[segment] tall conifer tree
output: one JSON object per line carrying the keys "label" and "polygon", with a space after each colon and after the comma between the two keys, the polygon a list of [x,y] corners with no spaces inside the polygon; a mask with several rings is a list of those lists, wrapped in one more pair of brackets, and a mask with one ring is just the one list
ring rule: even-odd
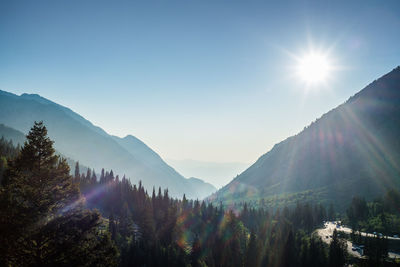
{"label": "tall conifer tree", "polygon": [[99,213],[82,209],[84,200],[81,196],[77,185],[69,174],[69,167],[66,162],[54,153],[53,143],[47,135],[47,130],[42,122],[35,122],[19,155],[12,163],[6,174],[7,178],[0,192],[0,265],[11,266],[72,266],[115,265],[116,248],[112,245],[108,234],[101,234],[99,227],[102,221]]}

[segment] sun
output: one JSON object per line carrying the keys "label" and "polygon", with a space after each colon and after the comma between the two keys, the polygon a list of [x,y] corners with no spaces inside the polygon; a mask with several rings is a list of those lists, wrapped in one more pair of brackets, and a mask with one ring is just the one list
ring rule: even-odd
{"label": "sun", "polygon": [[297,74],[301,80],[305,82],[310,85],[317,84],[321,83],[326,81],[330,73],[332,67],[330,63],[329,58],[325,55],[321,53],[312,52],[312,53],[307,54],[302,57],[298,59]]}

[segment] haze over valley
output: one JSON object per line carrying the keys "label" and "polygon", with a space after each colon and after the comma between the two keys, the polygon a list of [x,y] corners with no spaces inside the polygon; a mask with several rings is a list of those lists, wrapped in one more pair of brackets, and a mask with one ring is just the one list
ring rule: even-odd
{"label": "haze over valley", "polygon": [[0,5],[0,267],[12,266],[225,267],[400,267],[400,3],[396,0],[315,1],[311,0],[268,1],[100,0],[70,1],[64,0],[1,0]]}
{"label": "haze over valley", "polygon": [[225,185],[231,181],[233,177],[235,177],[244,171],[248,167],[252,164],[251,163],[235,162],[211,162],[194,160],[186,159],[181,160],[165,159],[169,164],[174,167],[187,177],[199,177],[219,188]]}

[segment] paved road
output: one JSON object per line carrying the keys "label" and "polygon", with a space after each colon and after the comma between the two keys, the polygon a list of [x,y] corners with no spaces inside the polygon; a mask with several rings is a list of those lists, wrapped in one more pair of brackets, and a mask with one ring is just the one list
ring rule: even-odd
{"label": "paved road", "polygon": [[[343,230],[341,228],[337,228],[335,223],[330,222],[326,222],[324,228],[317,229],[317,232],[318,234],[325,243],[330,244],[330,243],[332,240],[331,235],[332,237],[333,233],[334,229],[341,230]],[[358,258],[362,258],[363,256],[357,251],[353,251],[352,248],[352,242],[348,241],[346,241],[347,243],[347,250],[349,254],[353,256]]]}
{"label": "paved road", "polygon": [[[333,222],[326,222],[324,226],[324,228],[317,229],[318,234],[324,242],[329,244],[330,243],[332,239],[331,237],[335,228],[337,231],[341,231],[349,234],[351,233],[351,229],[350,228],[341,226],[339,227]],[[347,249],[349,254],[354,256],[360,258],[364,257],[358,252],[360,251],[353,251],[352,248],[353,245],[352,242],[347,240]],[[389,252],[388,255],[391,258],[400,258],[400,254]],[[374,235],[370,233],[361,232],[361,236],[366,236],[373,237]],[[399,240],[400,242],[400,238],[388,237],[387,236],[388,239],[393,240]]]}
{"label": "paved road", "polygon": [[[352,229],[347,227],[341,226],[339,226],[341,227],[336,229],[339,230],[349,234],[351,233]],[[361,232],[362,237],[363,236],[373,237],[375,236],[371,233]],[[397,238],[389,236],[384,236],[389,240],[396,240],[400,241],[400,237]],[[336,225],[332,222],[328,222],[324,225],[328,225],[328,227],[336,227]],[[356,233],[358,233],[357,231]]]}

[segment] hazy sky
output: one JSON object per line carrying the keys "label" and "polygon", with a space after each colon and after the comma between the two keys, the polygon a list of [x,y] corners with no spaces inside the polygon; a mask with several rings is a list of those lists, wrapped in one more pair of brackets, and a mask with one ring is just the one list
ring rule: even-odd
{"label": "hazy sky", "polygon": [[[400,64],[400,1],[270,1],[170,1],[8,1],[0,0],[0,89],[17,93],[37,93],[58,103],[69,107],[109,133],[120,136],[131,134],[141,139],[165,158],[226,162],[230,161],[251,163],[278,142],[298,132],[311,122],[339,104],[371,82]],[[338,69],[332,72],[325,83],[306,91],[306,84],[294,75],[295,57],[306,53],[312,47],[327,54]]]}

